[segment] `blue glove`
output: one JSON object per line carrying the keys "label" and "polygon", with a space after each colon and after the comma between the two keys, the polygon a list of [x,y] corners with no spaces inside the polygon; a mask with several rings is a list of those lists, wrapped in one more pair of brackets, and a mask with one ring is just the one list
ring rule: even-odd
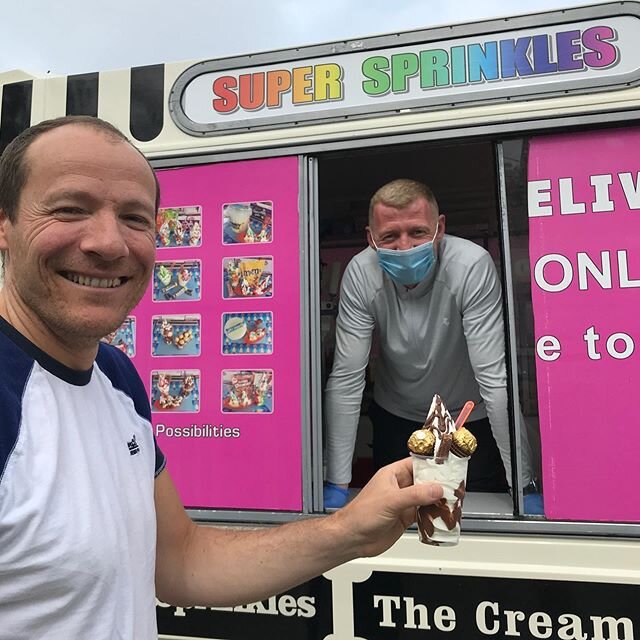
{"label": "blue glove", "polygon": [[332,483],[325,483],[323,491],[324,508],[338,508],[342,507],[346,504],[349,493],[348,489],[339,486]]}
{"label": "blue glove", "polygon": [[544,511],[543,498],[542,494],[538,493],[528,493],[523,496],[523,505],[525,514],[534,515],[544,515]]}

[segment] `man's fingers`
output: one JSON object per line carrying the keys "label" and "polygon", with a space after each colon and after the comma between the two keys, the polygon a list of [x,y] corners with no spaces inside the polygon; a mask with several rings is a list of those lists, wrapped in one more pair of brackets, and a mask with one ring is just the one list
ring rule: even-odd
{"label": "man's fingers", "polygon": [[390,465],[400,487],[410,487],[413,483],[413,476],[412,461],[410,457],[408,457],[393,463]]}
{"label": "man's fingers", "polygon": [[397,507],[403,509],[415,506],[432,504],[443,498],[443,489],[439,484],[435,483],[424,483],[426,484],[412,485],[404,488],[398,492]]}

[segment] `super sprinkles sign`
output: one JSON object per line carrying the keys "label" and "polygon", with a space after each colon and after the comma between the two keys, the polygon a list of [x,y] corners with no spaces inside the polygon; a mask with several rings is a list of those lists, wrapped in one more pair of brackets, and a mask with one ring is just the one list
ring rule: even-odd
{"label": "super sprinkles sign", "polygon": [[[384,48],[383,42],[395,39],[383,37],[354,42],[352,47],[338,46],[313,47],[314,57],[304,57],[304,52],[283,51],[268,54],[269,64],[255,65],[260,56],[250,57],[253,66],[244,66],[249,58],[235,58],[201,63],[185,71],[174,84],[168,104],[174,120],[186,132],[204,134],[231,129],[294,123],[299,121],[421,109],[441,105],[457,105],[474,101],[550,95],[573,90],[590,90],[599,86],[627,86],[640,81],[639,53],[640,31],[640,12],[632,7],[623,15],[610,15],[611,4],[564,12],[562,24],[544,24],[543,16],[534,21],[532,16],[460,26],[457,31],[465,37],[441,39],[442,33],[456,33],[456,27],[404,34],[405,45]],[[569,15],[590,16],[580,21],[569,22]]]}

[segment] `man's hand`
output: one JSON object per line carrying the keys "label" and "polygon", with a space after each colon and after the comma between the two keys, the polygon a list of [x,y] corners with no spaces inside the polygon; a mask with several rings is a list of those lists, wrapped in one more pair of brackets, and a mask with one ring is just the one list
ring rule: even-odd
{"label": "man's hand", "polygon": [[523,490],[523,510],[526,515],[544,515],[544,506],[543,497],[539,483],[535,477]]}
{"label": "man's hand", "polygon": [[351,540],[354,547],[350,555],[370,557],[383,552],[393,545],[406,529],[416,521],[416,506],[435,503],[443,496],[442,486],[433,483],[414,485],[413,480],[411,459],[407,458],[380,469],[354,499],[341,509],[330,516],[343,531],[340,540]]}
{"label": "man's hand", "polygon": [[324,508],[340,508],[344,506],[348,500],[349,492],[347,488],[342,486],[327,482],[324,486],[323,493]]}
{"label": "man's hand", "polygon": [[544,510],[543,497],[541,493],[534,492],[530,493],[526,493],[523,497],[523,509],[525,514],[530,515],[544,515]]}

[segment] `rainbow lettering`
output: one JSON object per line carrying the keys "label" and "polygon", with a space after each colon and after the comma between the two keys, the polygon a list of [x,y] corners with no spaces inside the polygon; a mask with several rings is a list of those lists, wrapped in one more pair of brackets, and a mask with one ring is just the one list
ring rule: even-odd
{"label": "rainbow lettering", "polygon": [[617,39],[617,32],[609,26],[594,26],[584,30],[576,29],[550,34],[542,34],[452,46],[448,48],[436,48],[413,52],[399,52],[389,56],[379,55],[366,58],[362,63],[362,73],[365,79],[362,83],[362,89],[369,96],[380,96],[390,93],[407,93],[410,89],[410,84],[418,81],[420,88],[425,90],[513,78],[570,72],[588,68],[594,69],[612,67],[619,59],[619,49],[611,42]]}
{"label": "rainbow lettering", "polygon": [[212,84],[213,95],[212,106],[217,113],[224,114],[232,113],[239,108],[248,111],[257,111],[266,108],[272,109],[282,107],[283,96],[290,94],[291,104],[298,105],[330,101],[342,99],[343,91],[342,75],[343,71],[339,64],[332,63],[296,67],[289,69],[276,69],[265,72],[255,72],[238,75],[225,75],[217,77]]}

